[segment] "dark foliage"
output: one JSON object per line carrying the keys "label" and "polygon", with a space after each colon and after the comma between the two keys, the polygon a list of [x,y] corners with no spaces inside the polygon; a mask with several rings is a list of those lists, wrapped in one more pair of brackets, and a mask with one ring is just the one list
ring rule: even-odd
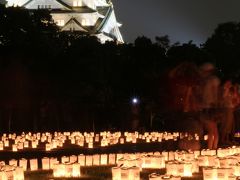
{"label": "dark foliage", "polygon": [[128,129],[131,116],[131,99],[134,95],[140,98],[141,127],[149,128],[152,121],[158,129],[163,128],[164,124],[162,114],[165,110],[165,101],[168,94],[166,87],[167,71],[183,61],[190,61],[199,64],[205,61],[213,61],[224,71],[224,75],[237,77],[239,72],[240,32],[238,23],[228,23],[219,26],[203,47],[199,47],[191,42],[184,44],[177,44],[171,45],[168,36],[156,37],[156,43],[145,37],[138,37],[133,44],[118,44],[114,42],[108,42],[101,44],[95,37],[76,33],[67,33],[59,32],[48,11],[40,10],[31,12],[20,8],[6,8],[1,5],[0,10],[0,120],[1,131],[48,130],[85,130]]}

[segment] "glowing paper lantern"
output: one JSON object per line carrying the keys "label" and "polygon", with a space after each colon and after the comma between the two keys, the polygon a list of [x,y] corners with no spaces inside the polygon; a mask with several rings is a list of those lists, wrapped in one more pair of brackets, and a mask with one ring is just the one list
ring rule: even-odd
{"label": "glowing paper lantern", "polygon": [[106,154],[101,154],[101,165],[107,165],[108,161],[108,155]]}
{"label": "glowing paper lantern", "polygon": [[140,168],[138,167],[131,167],[130,170],[130,174],[129,178],[135,180],[140,180]]}
{"label": "glowing paper lantern", "polygon": [[85,166],[85,155],[81,154],[79,155],[78,156],[78,162],[80,165],[81,166]]}
{"label": "glowing paper lantern", "polygon": [[12,150],[13,152],[17,152],[18,148],[17,150],[17,144],[12,144]]}
{"label": "glowing paper lantern", "polygon": [[45,170],[49,170],[50,168],[50,159],[46,157],[42,158],[42,169]]}
{"label": "glowing paper lantern", "polygon": [[131,180],[129,179],[130,175],[130,169],[125,167],[121,168],[121,180]]}
{"label": "glowing paper lantern", "polygon": [[9,147],[9,142],[10,141],[6,140],[4,142],[4,147]]}
{"label": "glowing paper lantern", "polygon": [[65,177],[65,165],[63,164],[54,164],[53,169],[53,176],[56,177]]}
{"label": "glowing paper lantern", "polygon": [[95,154],[94,156],[93,154],[93,165],[98,165],[96,166],[100,165],[100,155],[99,154]]}
{"label": "glowing paper lantern", "polygon": [[232,171],[233,175],[238,176],[240,176],[240,165],[238,164],[233,164],[235,165],[231,165],[231,167],[233,171],[233,173]]}
{"label": "glowing paper lantern", "polygon": [[176,164],[176,162],[174,161],[170,161],[166,163],[166,174],[171,175],[176,175],[177,177],[178,173],[178,170]]}
{"label": "glowing paper lantern", "polygon": [[113,165],[116,164],[116,155],[114,154],[109,154],[108,157],[108,163],[109,165]]}
{"label": "glowing paper lantern", "polygon": [[37,159],[30,159],[30,170],[33,171],[38,170],[38,163]]}
{"label": "glowing paper lantern", "polygon": [[57,164],[59,164],[59,160],[58,162],[57,158],[50,158],[50,169],[54,169],[54,166]]}
{"label": "glowing paper lantern", "polygon": [[24,172],[22,167],[16,167],[16,168],[13,173],[13,180],[24,180]]}
{"label": "glowing paper lantern", "polygon": [[64,156],[62,157],[61,158],[61,163],[68,163],[69,161],[69,157],[65,156]]}
{"label": "glowing paper lantern", "polygon": [[29,142],[28,141],[24,141],[24,148],[28,148],[29,146]]}
{"label": "glowing paper lantern", "polygon": [[191,177],[192,175],[192,163],[184,163],[184,171],[183,176],[186,177]]}
{"label": "glowing paper lantern", "polygon": [[121,180],[121,168],[119,167],[113,167],[112,170],[112,180]]}
{"label": "glowing paper lantern", "polygon": [[45,146],[45,150],[48,151],[50,151],[52,148],[51,144],[49,143],[48,142]]}
{"label": "glowing paper lantern", "polygon": [[93,160],[93,156],[91,155],[87,155],[86,158],[86,166],[92,166]]}
{"label": "glowing paper lantern", "polygon": [[2,141],[0,141],[0,150],[3,150],[4,149],[4,145]]}
{"label": "glowing paper lantern", "polygon": [[225,180],[229,178],[227,177],[231,174],[229,174],[230,169],[228,168],[218,168],[217,171],[217,179],[220,180]]}
{"label": "glowing paper lantern", "polygon": [[78,163],[73,163],[72,166],[72,177],[80,177],[81,175],[80,168],[80,164]]}
{"label": "glowing paper lantern", "polygon": [[217,169],[216,168],[206,167],[204,168],[203,169],[203,179],[206,180],[217,180],[218,176],[217,175]]}
{"label": "glowing paper lantern", "polygon": [[14,159],[13,159],[9,161],[9,165],[12,166],[17,166],[18,165],[18,161]]}
{"label": "glowing paper lantern", "polygon": [[71,155],[69,159],[69,162],[72,163],[76,163],[78,159],[78,157],[74,155]]}
{"label": "glowing paper lantern", "polygon": [[27,159],[22,158],[22,159],[19,160],[19,166],[23,168],[24,171],[28,170],[27,169]]}

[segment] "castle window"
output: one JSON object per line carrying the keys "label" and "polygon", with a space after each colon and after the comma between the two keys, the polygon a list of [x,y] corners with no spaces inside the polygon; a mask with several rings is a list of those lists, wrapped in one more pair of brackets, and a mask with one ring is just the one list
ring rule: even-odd
{"label": "castle window", "polygon": [[85,18],[81,20],[83,21],[80,23],[84,26],[89,26],[90,24],[90,23],[89,19]]}
{"label": "castle window", "polygon": [[73,6],[76,7],[80,7],[84,4],[82,4],[82,0],[74,0],[73,2]]}
{"label": "castle window", "polygon": [[64,26],[64,20],[56,20],[56,24],[59,26]]}

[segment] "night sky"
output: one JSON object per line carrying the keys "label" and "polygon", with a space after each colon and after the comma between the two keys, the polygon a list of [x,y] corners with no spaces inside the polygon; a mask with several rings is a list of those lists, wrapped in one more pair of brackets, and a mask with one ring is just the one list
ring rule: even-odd
{"label": "night sky", "polygon": [[182,43],[191,40],[196,44],[200,44],[206,41],[207,37],[209,37],[217,26],[217,24],[232,21],[240,21],[240,0],[112,0],[117,18],[118,21],[123,24],[121,30],[123,37],[126,42],[133,42],[136,37],[143,35],[154,39],[155,36],[169,35],[172,43],[178,41]]}

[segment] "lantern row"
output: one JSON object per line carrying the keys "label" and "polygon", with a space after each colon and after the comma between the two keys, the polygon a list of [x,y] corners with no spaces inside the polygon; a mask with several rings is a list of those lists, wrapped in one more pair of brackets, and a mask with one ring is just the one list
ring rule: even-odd
{"label": "lantern row", "polygon": [[85,133],[77,132],[60,132],[48,133],[50,132],[42,133],[24,133],[24,132],[19,135],[15,133],[11,134],[3,134],[0,138],[0,150],[11,150],[14,152],[28,148],[34,148],[32,149],[40,148],[40,144],[44,146],[46,151],[50,151],[62,147],[67,144],[67,140],[71,144],[86,148],[103,147],[119,144],[132,143],[134,144],[140,142],[142,143],[159,142],[171,140],[177,141],[178,138],[183,138],[187,137],[189,139],[195,139],[199,140],[199,136],[196,134],[192,136],[186,133],[180,133],[176,132],[172,133],[164,132],[146,132],[142,134],[138,132],[130,133],[132,132],[115,132],[111,133],[111,132],[104,131],[99,133],[89,132],[91,133],[83,132]]}
{"label": "lantern row", "polygon": [[[86,166],[115,165],[112,169],[112,176],[113,180],[139,180],[142,169],[166,169],[166,174],[164,175],[153,174],[149,175],[149,179],[153,180],[162,179],[179,179],[179,177],[191,177],[195,173],[201,174],[200,167],[203,167],[203,174],[204,180],[210,180],[221,179],[219,180],[236,179],[240,174],[240,147],[230,147],[225,149],[211,150],[206,149],[199,151],[170,151],[142,153],[137,153],[131,154],[127,153],[121,154],[106,154],[84,155],[85,154],[66,156],[62,156],[59,160],[53,157],[49,158],[45,157],[41,159],[42,167],[43,170],[53,170],[53,177],[77,177],[81,176],[80,169],[81,166]],[[38,166],[38,159],[31,159],[29,160],[25,159],[15,160],[13,159],[8,162],[9,167],[18,167],[25,171],[29,170],[32,171],[41,170]],[[7,166],[4,161],[2,161],[0,166]]]}

